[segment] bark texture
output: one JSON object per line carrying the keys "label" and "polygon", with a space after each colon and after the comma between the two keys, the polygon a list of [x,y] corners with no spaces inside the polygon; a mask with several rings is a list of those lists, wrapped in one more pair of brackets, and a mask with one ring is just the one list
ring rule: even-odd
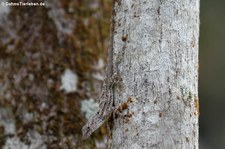
{"label": "bark texture", "polygon": [[198,149],[198,118],[199,114],[198,105],[198,49],[199,27],[199,0],[145,0],[141,1],[133,0],[116,0],[114,8],[114,20],[115,24],[114,28],[113,49],[114,72],[118,72],[123,79],[124,84],[123,88],[115,88],[114,96],[116,104],[122,103],[127,101],[127,104],[121,113],[115,117],[112,132],[112,141],[111,148],[118,149],[142,149],[146,148],[165,149]]}
{"label": "bark texture", "polygon": [[0,149],[56,149],[60,148],[67,149],[89,149],[104,148],[106,141],[102,139],[106,133],[104,128],[99,131],[90,139],[86,142],[81,142],[81,127],[88,116],[92,114],[98,105],[95,101],[98,93],[100,89],[104,73],[104,61],[107,47],[109,31],[109,20],[111,9],[110,1],[106,0],[20,0],[20,2],[43,2],[47,5],[38,7],[20,6],[15,7],[4,5],[1,2],[12,2],[7,0],[2,0],[0,3]]}

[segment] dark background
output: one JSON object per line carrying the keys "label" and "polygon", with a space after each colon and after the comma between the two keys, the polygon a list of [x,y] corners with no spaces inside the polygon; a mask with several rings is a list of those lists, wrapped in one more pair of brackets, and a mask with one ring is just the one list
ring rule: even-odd
{"label": "dark background", "polygon": [[200,73],[199,90],[200,104],[200,149],[218,149],[225,148],[225,1],[221,0],[201,0],[200,17],[201,22],[200,27]]}

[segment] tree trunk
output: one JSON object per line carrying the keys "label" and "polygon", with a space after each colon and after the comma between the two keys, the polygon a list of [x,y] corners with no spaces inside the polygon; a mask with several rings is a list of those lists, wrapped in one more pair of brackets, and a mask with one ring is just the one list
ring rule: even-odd
{"label": "tree trunk", "polygon": [[199,27],[199,0],[192,1],[190,0],[156,0],[134,1],[117,0],[114,5],[114,24],[113,47],[113,68],[122,78],[124,84],[122,88],[116,87],[114,92],[114,96],[116,104],[125,102],[126,104],[119,113],[114,118],[112,132],[111,148],[127,149],[154,148],[159,149],[163,148],[168,149],[182,148],[191,149],[198,149],[198,118],[199,114],[198,105],[198,49]]}
{"label": "tree trunk", "polygon": [[94,137],[85,143],[81,142],[81,127],[85,121],[94,111],[98,105],[94,100],[102,82],[104,68],[103,55],[106,55],[107,39],[109,31],[109,21],[105,21],[110,17],[111,10],[109,1],[105,0],[38,0],[21,0],[18,2],[43,2],[46,6],[10,6],[6,2],[16,3],[15,1],[7,0],[1,0],[0,3],[0,149],[56,149],[60,148],[67,149],[79,149],[88,148],[95,149],[100,146],[104,146],[107,143],[102,141],[100,134],[104,134],[105,129],[100,130]]}

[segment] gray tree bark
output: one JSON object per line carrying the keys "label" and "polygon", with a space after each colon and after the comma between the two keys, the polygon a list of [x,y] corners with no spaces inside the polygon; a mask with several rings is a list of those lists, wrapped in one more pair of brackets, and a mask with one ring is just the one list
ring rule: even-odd
{"label": "gray tree bark", "polygon": [[145,0],[141,1],[133,0],[129,1],[125,0],[116,0],[114,7],[114,20],[113,51],[113,69],[122,77],[124,85],[122,88],[115,88],[114,94],[116,105],[126,102],[127,104],[121,113],[115,117],[112,131],[111,148],[118,149],[138,149],[142,148],[171,149],[198,149],[198,118],[199,114],[198,105],[198,49],[199,27],[199,0]]}

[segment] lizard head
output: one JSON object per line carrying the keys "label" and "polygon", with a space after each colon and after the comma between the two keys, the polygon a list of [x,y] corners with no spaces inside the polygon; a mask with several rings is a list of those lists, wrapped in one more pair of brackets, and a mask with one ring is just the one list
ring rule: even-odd
{"label": "lizard head", "polygon": [[87,123],[86,125],[82,127],[82,140],[86,140],[91,134],[91,132],[92,132],[90,127]]}

